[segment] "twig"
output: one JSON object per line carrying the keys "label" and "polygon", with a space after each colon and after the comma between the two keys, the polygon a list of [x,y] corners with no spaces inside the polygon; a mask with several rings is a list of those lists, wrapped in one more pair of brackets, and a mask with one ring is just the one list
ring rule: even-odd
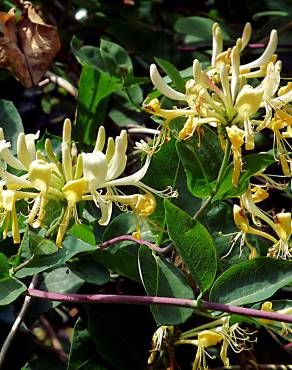
{"label": "twig", "polygon": [[31,262],[35,256],[34,253],[30,258],[25,261],[14,268],[12,269],[13,273],[14,274],[23,268]]}
{"label": "twig", "polygon": [[159,247],[152,243],[148,241],[141,239],[137,239],[129,235],[122,235],[97,245],[97,248],[104,249],[105,249],[112,245],[122,241],[132,241],[140,245],[145,245],[151,249],[159,253],[165,253],[169,251],[172,247],[172,244],[168,245],[165,247]]}
{"label": "twig", "polygon": [[225,312],[232,314],[236,314],[258,318],[267,319],[276,321],[292,323],[292,316],[281,314],[277,312],[269,312],[248,308],[203,301],[199,303],[195,300],[178,298],[147,296],[116,295],[94,294],[64,294],[45,291],[29,288],[28,291],[29,296],[45,300],[76,303],[95,303],[130,304],[145,305],[156,304],[161,305],[176,306],[195,309],[201,309]]}
{"label": "twig", "polygon": [[53,348],[60,351],[63,351],[63,349],[62,345],[57,336],[49,321],[42,315],[40,319],[41,322],[48,336],[51,341],[52,345]]}
{"label": "twig", "polygon": [[[2,368],[6,355],[10,346],[20,327],[26,313],[30,305],[32,299],[29,295],[25,297],[24,302],[20,311],[8,335],[2,346],[0,354],[0,369]],[[35,275],[32,280],[30,284],[28,289],[34,289],[35,286],[37,282],[38,277]]]}
{"label": "twig", "polygon": [[34,339],[34,344],[41,350],[47,353],[46,354],[46,355],[55,356],[63,363],[67,365],[69,357],[69,355],[65,352],[63,350],[59,350],[52,347],[46,346],[45,344],[38,340]]}
{"label": "twig", "polygon": [[70,82],[59,76],[49,71],[48,70],[45,74],[45,77],[49,78],[51,82],[52,82],[63,88],[71,95],[75,98],[77,98],[78,92],[77,88],[70,83]]}

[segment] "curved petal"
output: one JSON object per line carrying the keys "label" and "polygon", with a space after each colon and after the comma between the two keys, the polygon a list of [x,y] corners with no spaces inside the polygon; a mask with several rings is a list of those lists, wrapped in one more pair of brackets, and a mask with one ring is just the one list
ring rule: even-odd
{"label": "curved petal", "polygon": [[173,89],[165,83],[165,82],[159,73],[157,68],[155,64],[151,64],[150,69],[150,77],[152,81],[152,82],[156,88],[158,90],[164,95],[169,98],[173,100],[183,101],[186,100],[185,94],[183,94]]}

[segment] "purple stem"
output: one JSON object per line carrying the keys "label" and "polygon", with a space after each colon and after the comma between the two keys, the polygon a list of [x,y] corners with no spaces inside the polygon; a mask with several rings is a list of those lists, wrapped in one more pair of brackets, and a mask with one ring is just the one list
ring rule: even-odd
{"label": "purple stem", "polygon": [[78,303],[101,303],[124,304],[131,304],[148,305],[153,304],[184,307],[187,308],[200,308],[208,310],[218,311],[265,319],[284,322],[292,323],[292,316],[280,314],[276,312],[267,312],[259,310],[216,303],[203,301],[199,305],[195,300],[187,299],[163,297],[143,296],[118,295],[90,294],[63,294],[33,289],[28,289],[29,296],[45,300]]}
{"label": "purple stem", "polygon": [[99,247],[97,248],[103,249],[107,248],[112,245],[119,242],[124,241],[132,241],[140,245],[144,245],[155,251],[159,253],[164,253],[168,251],[172,248],[171,244],[163,248],[159,247],[152,243],[148,241],[141,239],[137,239],[129,235],[123,235],[114,238],[110,240],[104,242],[96,246]]}

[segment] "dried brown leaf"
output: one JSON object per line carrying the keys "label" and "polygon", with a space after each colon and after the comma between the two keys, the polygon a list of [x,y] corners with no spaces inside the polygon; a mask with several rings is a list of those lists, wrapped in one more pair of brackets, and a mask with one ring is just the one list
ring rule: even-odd
{"label": "dried brown leaf", "polygon": [[0,37],[0,67],[9,69],[18,80],[26,87],[30,87],[40,81],[40,80],[49,67],[53,59],[61,47],[58,33],[54,26],[46,24],[36,11],[31,3],[26,2],[21,5],[22,15],[18,22],[13,9],[7,13],[0,13],[0,29],[2,33]]}

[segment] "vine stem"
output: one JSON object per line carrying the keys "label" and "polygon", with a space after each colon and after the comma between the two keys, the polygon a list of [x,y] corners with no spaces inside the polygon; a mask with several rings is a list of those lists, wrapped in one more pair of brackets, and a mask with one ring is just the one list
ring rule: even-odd
{"label": "vine stem", "polygon": [[165,247],[159,247],[152,243],[148,241],[142,239],[138,239],[133,237],[130,235],[121,235],[97,245],[97,248],[104,249],[105,249],[112,245],[122,241],[132,241],[140,245],[144,245],[153,250],[159,253],[165,253],[172,249],[172,244],[170,244]]}
{"label": "vine stem", "polygon": [[[24,302],[20,311],[11,329],[2,346],[0,353],[0,369],[2,368],[6,355],[10,346],[20,327],[26,313],[30,305],[32,299],[31,296],[27,295],[24,300]],[[33,289],[37,282],[38,277],[39,276],[35,275],[32,280],[30,284],[28,289]]]}
{"label": "vine stem", "polygon": [[246,316],[283,322],[292,323],[292,315],[286,315],[275,312],[269,312],[248,308],[235,306],[212,302],[200,301],[199,303],[195,300],[188,299],[152,296],[142,296],[120,295],[90,294],[64,294],[40,290],[32,288],[28,288],[27,294],[31,297],[38,298],[43,300],[64,302],[77,303],[89,303],[98,304],[102,303],[121,304],[126,304],[149,305],[153,304],[184,307],[184,308],[201,309],[225,312],[232,314],[236,314]]}

